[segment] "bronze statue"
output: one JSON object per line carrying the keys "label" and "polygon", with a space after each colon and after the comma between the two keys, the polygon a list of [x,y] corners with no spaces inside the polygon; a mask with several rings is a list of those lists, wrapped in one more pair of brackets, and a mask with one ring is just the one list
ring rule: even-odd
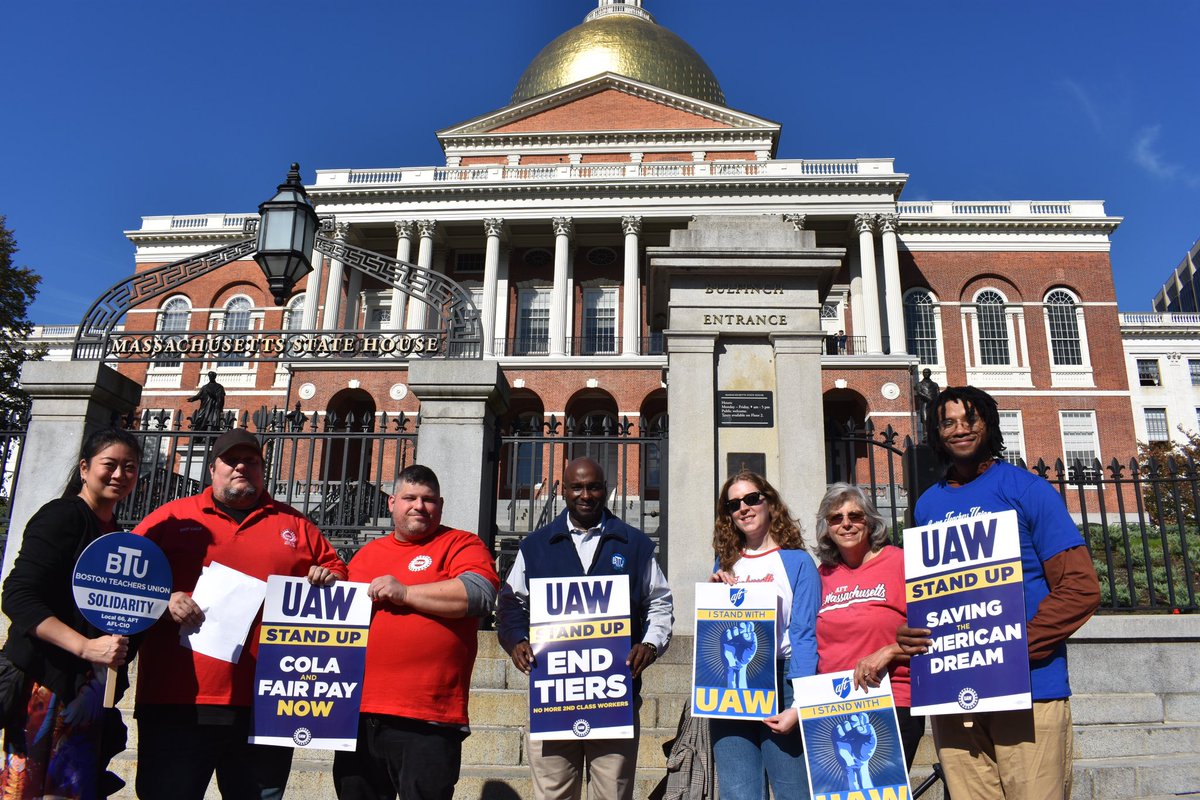
{"label": "bronze statue", "polygon": [[218,431],[223,429],[225,420],[224,416],[225,390],[223,386],[217,382],[215,372],[211,371],[207,374],[209,381],[201,387],[195,395],[188,398],[188,402],[199,401],[200,405],[191,417],[193,430],[200,431]]}

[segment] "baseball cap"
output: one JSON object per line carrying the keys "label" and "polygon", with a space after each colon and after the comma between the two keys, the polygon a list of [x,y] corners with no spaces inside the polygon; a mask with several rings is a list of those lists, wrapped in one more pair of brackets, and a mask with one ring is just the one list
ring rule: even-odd
{"label": "baseball cap", "polygon": [[262,456],[262,448],[260,443],[254,435],[244,428],[235,428],[220,435],[214,443],[211,452],[212,458],[217,458],[233,448],[240,446],[249,446]]}

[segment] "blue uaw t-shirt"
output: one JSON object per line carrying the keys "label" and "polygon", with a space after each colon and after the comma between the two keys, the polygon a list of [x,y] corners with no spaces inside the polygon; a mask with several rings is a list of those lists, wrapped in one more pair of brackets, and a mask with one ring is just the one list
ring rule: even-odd
{"label": "blue uaw t-shirt", "polygon": [[[1013,509],[1017,511],[1023,573],[1024,600],[1027,620],[1032,619],[1041,603],[1050,593],[1043,566],[1050,558],[1072,547],[1084,545],[1084,540],[1068,513],[1060,496],[1046,480],[1003,461],[997,461],[981,475],[963,486],[950,486],[943,480],[921,495],[914,510],[915,524],[920,525],[976,514],[997,512]],[[1065,641],[1059,644],[1051,656],[1031,663],[1031,690],[1033,700],[1049,700],[1070,697]]]}

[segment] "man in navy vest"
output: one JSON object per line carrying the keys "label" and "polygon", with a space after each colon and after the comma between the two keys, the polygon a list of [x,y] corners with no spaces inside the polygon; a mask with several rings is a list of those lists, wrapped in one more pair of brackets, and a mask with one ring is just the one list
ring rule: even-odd
{"label": "man in navy vest", "polygon": [[[528,675],[536,662],[529,639],[528,579],[535,578],[558,578],[628,574],[633,644],[626,660],[634,679],[664,652],[670,640],[673,619],[671,591],[655,558],[655,545],[645,534],[614,517],[606,508],[607,488],[602,467],[590,458],[577,458],[568,464],[564,474],[563,497],[567,508],[552,522],[525,538],[498,600],[497,627],[499,640],[518,668]],[[580,796],[584,773],[589,775],[590,797],[608,800],[633,800],[638,747],[636,707],[633,739],[583,739],[576,741],[532,741],[528,742],[535,800],[569,800]]]}

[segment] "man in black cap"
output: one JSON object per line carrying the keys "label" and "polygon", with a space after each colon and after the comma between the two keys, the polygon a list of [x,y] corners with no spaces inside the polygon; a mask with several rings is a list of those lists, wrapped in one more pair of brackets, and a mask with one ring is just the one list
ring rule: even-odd
{"label": "man in black cap", "polygon": [[159,543],[171,563],[174,586],[166,616],[148,632],[141,647],[135,714],[139,727],[137,793],[142,800],[202,798],[215,770],[223,798],[282,798],[290,769],[292,749],[248,744],[259,624],[253,625],[239,658],[233,663],[196,652],[180,643],[180,630],[194,628],[204,621],[204,613],[191,597],[202,569],[214,562],[265,581],[269,575],[306,576],[312,584],[325,585],[346,576],[347,568],[314,524],[298,510],[276,501],[265,491],[262,450],[257,438],[245,429],[234,429],[219,436],[213,445],[209,470],[212,485],[199,494],[170,502],[148,515],[133,531]]}

